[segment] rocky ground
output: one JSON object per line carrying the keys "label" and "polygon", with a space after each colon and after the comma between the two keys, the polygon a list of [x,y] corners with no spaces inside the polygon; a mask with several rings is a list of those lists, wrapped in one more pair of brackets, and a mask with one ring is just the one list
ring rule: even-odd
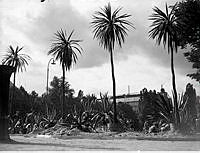
{"label": "rocky ground", "polygon": [[13,141],[9,142],[0,142],[0,150],[9,151],[20,151],[27,150],[32,151],[41,150],[39,151],[45,150],[49,151],[50,150],[71,150],[75,151],[86,150],[96,150],[109,151],[113,150],[126,151],[146,150],[153,151],[151,150],[168,151],[188,151],[190,150],[195,151],[200,150],[200,134],[184,135],[174,132],[168,132],[156,134],[146,134],[139,132],[127,131],[129,132],[106,132],[90,133],[82,132],[77,129],[70,130],[67,128],[60,126],[55,126],[55,127],[48,129],[44,131],[36,131],[30,134],[22,135],[9,135]]}
{"label": "rocky ground", "polygon": [[97,133],[93,132],[94,133],[83,132],[77,129],[76,128],[71,130],[67,127],[59,126],[61,125],[57,125],[53,127],[43,131],[35,131],[34,133],[26,135],[28,136],[34,134],[51,136],[55,138],[67,139],[70,138],[81,138],[100,139],[132,139],[143,140],[141,139],[149,140],[153,139],[154,140],[167,140],[174,141],[172,140],[182,141],[186,140],[186,141],[190,140],[191,141],[200,141],[200,133],[188,134],[190,135],[182,134],[177,132],[173,132],[169,131],[161,133],[152,133],[146,134],[142,132],[129,131],[123,132],[107,132],[99,130],[96,131],[98,131]]}

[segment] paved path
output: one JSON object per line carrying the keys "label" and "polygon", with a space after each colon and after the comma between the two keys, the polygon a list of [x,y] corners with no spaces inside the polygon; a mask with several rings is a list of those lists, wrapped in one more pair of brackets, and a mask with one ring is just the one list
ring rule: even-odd
{"label": "paved path", "polygon": [[22,151],[26,150],[31,151],[44,151],[42,150],[51,151],[57,150],[82,151],[94,150],[96,151],[100,150],[105,151],[135,151],[139,150],[144,151],[148,150],[149,151],[157,150],[162,151],[200,151],[200,141],[153,141],[145,140],[123,139],[104,140],[100,139],[68,139],[64,140],[56,138],[45,138],[17,136],[11,136],[11,139],[15,140],[17,143],[10,144],[6,143],[0,143],[0,150],[3,151]]}

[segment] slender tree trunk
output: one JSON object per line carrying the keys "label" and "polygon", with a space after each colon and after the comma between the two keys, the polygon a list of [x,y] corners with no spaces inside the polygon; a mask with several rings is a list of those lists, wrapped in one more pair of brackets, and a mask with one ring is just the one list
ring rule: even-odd
{"label": "slender tree trunk", "polygon": [[172,83],[174,95],[174,104],[175,110],[174,108],[175,112],[175,122],[176,126],[180,123],[180,119],[178,109],[178,99],[176,87],[175,73],[174,68],[174,54],[172,46],[171,48],[171,67],[172,79]]}
{"label": "slender tree trunk", "polygon": [[111,66],[112,77],[113,87],[113,105],[114,119],[114,123],[117,123],[117,115],[116,100],[116,84],[114,70],[114,63],[113,56],[113,52],[114,51],[110,50],[110,54]]}
{"label": "slender tree trunk", "polygon": [[63,63],[62,66],[63,74],[62,87],[62,120],[64,116],[64,105],[65,93],[64,95],[65,91],[65,67]]}
{"label": "slender tree trunk", "polygon": [[49,64],[51,60],[52,59],[50,59],[47,66],[47,87],[46,91],[47,93],[47,97],[45,103],[47,118],[49,116],[48,109],[48,105],[49,96],[48,92],[49,94],[49,89],[48,88],[50,87],[48,87],[49,73]]}

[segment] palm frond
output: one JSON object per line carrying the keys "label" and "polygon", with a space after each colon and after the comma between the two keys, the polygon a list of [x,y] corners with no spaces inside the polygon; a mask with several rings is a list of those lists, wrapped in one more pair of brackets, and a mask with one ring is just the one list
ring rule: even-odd
{"label": "palm frond", "polygon": [[178,44],[177,33],[177,29],[176,18],[174,14],[174,12],[175,6],[171,8],[170,13],[167,4],[166,5],[166,11],[164,12],[160,9],[158,7],[154,7],[153,10],[154,11],[152,15],[149,18],[149,20],[153,21],[151,25],[150,24],[151,29],[149,31],[149,38],[156,39],[156,42],[159,46],[162,41],[164,48],[165,48],[167,44],[168,50],[168,54],[171,51],[175,50],[176,53],[177,51]]}
{"label": "palm frond", "polygon": [[122,47],[122,43],[124,43],[125,39],[125,37],[127,34],[128,29],[127,26],[133,27],[134,28],[133,24],[127,20],[125,19],[127,18],[131,16],[132,15],[126,14],[118,15],[119,13],[122,9],[122,7],[117,8],[117,9],[112,12],[111,6],[109,2],[108,5],[107,5],[99,11],[96,11],[93,16],[93,20],[91,23],[91,27],[92,25],[94,35],[93,38],[99,40],[99,45],[108,50],[113,50],[116,42],[121,47]]}
{"label": "palm frond", "polygon": [[67,40],[68,41],[70,41],[72,35],[74,31],[73,29],[69,36]]}
{"label": "palm frond", "polygon": [[31,60],[31,57],[30,56],[25,54],[21,54],[19,53],[23,48],[24,47],[19,48],[19,46],[15,47],[17,48],[15,49],[10,45],[8,48],[7,54],[5,54],[3,60],[2,59],[2,64],[11,66],[15,67],[16,71],[18,71],[19,73],[19,71],[23,72],[24,69],[26,72],[26,67],[28,64],[28,60]]}
{"label": "palm frond", "polygon": [[66,31],[63,30],[63,29],[59,29],[54,35],[55,39],[54,39],[50,49],[47,54],[55,57],[55,60],[59,60],[61,65],[64,64],[66,70],[70,70],[74,62],[74,65],[78,59],[78,57],[76,52],[77,50],[80,55],[82,50],[83,52],[83,50],[79,43],[83,41],[81,40],[71,39],[74,32],[74,30],[70,33],[68,37],[67,36]]}

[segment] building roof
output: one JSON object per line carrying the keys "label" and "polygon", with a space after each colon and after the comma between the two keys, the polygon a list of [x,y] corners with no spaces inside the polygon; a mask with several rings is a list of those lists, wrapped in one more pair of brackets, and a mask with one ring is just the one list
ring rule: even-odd
{"label": "building roof", "polygon": [[[134,93],[136,94],[128,94],[118,95],[117,94],[116,99],[125,98],[139,97],[142,96],[138,93]],[[113,99],[113,96],[111,96],[110,99]]]}

